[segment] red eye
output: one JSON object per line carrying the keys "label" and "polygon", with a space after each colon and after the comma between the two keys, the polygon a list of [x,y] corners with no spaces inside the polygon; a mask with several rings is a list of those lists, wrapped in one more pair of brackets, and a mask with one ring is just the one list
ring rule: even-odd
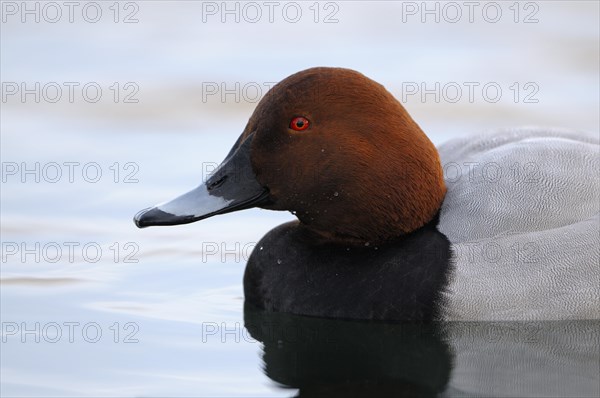
{"label": "red eye", "polygon": [[290,124],[290,128],[297,131],[301,131],[306,130],[309,126],[309,120],[303,117],[296,117],[292,119]]}

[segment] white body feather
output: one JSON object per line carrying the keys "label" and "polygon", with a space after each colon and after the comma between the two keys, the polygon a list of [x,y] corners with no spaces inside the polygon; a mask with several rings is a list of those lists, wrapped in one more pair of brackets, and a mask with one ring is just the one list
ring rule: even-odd
{"label": "white body feather", "polygon": [[455,254],[455,266],[446,294],[445,318],[449,320],[547,320],[600,318],[600,147],[598,138],[579,132],[566,130],[530,128],[502,130],[449,141],[439,148],[448,190],[441,212],[439,228],[450,240]]}

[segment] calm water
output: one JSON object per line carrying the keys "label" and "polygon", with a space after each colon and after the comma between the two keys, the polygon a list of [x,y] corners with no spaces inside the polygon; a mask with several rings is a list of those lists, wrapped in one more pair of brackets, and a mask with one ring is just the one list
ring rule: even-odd
{"label": "calm water", "polygon": [[[313,319],[281,314],[266,314],[243,306],[242,279],[244,265],[255,243],[271,228],[292,218],[291,214],[250,210],[173,228],[136,229],[131,220],[136,211],[191,189],[223,158],[243,128],[257,101],[269,86],[296,71],[319,64],[355,68],[385,85],[399,98],[436,144],[458,135],[504,126],[541,125],[599,131],[599,2],[540,1],[510,8],[514,2],[500,2],[501,16],[496,23],[492,8],[483,17],[483,1],[470,22],[465,6],[460,21],[446,3],[439,3],[439,24],[430,15],[422,24],[420,2],[332,2],[329,6],[300,3],[301,19],[293,24],[295,6],[281,1],[269,23],[267,7],[257,2],[262,19],[243,3],[227,5],[240,14],[222,14],[221,3],[141,1],[121,4],[101,3],[98,23],[94,7],[81,2],[69,23],[69,9],[59,3],[60,19],[48,3],[28,2],[30,9],[39,8],[39,23],[33,15],[21,15],[21,3],[3,2],[0,44],[2,189],[1,194],[1,396],[348,396],[369,396],[408,393],[430,396],[600,396],[600,326],[598,322],[464,323],[428,325],[382,324]],[[501,95],[480,90],[486,84]],[[469,99],[468,83],[477,87]],[[435,92],[421,97],[424,88]]]}

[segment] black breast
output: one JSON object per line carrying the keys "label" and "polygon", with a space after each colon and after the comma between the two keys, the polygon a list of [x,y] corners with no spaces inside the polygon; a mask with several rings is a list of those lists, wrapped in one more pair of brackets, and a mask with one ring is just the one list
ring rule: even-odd
{"label": "black breast", "polygon": [[255,248],[248,262],[244,277],[245,298],[248,303],[267,310],[314,316],[333,318],[383,320],[428,320],[437,319],[443,305],[441,297],[451,270],[451,253],[449,240],[435,228],[438,220],[434,221],[409,235],[383,245],[349,246],[326,241],[297,222],[283,224],[266,234]]}

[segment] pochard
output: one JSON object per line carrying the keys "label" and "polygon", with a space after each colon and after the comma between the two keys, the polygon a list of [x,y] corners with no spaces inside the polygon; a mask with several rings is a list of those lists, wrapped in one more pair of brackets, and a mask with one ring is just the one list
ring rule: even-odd
{"label": "pochard", "polygon": [[600,318],[600,182],[599,137],[571,130],[533,128],[505,129],[454,139],[436,148],[404,108],[382,85],[350,69],[319,67],[297,72],[277,84],[262,98],[233,148],[206,182],[178,198],[139,212],[133,219],[138,227],[192,223],[216,215],[255,207],[293,212],[299,220],[281,225],[266,234],[254,248],[243,275],[246,302],[267,310],[321,317],[378,320],[543,320]]}

